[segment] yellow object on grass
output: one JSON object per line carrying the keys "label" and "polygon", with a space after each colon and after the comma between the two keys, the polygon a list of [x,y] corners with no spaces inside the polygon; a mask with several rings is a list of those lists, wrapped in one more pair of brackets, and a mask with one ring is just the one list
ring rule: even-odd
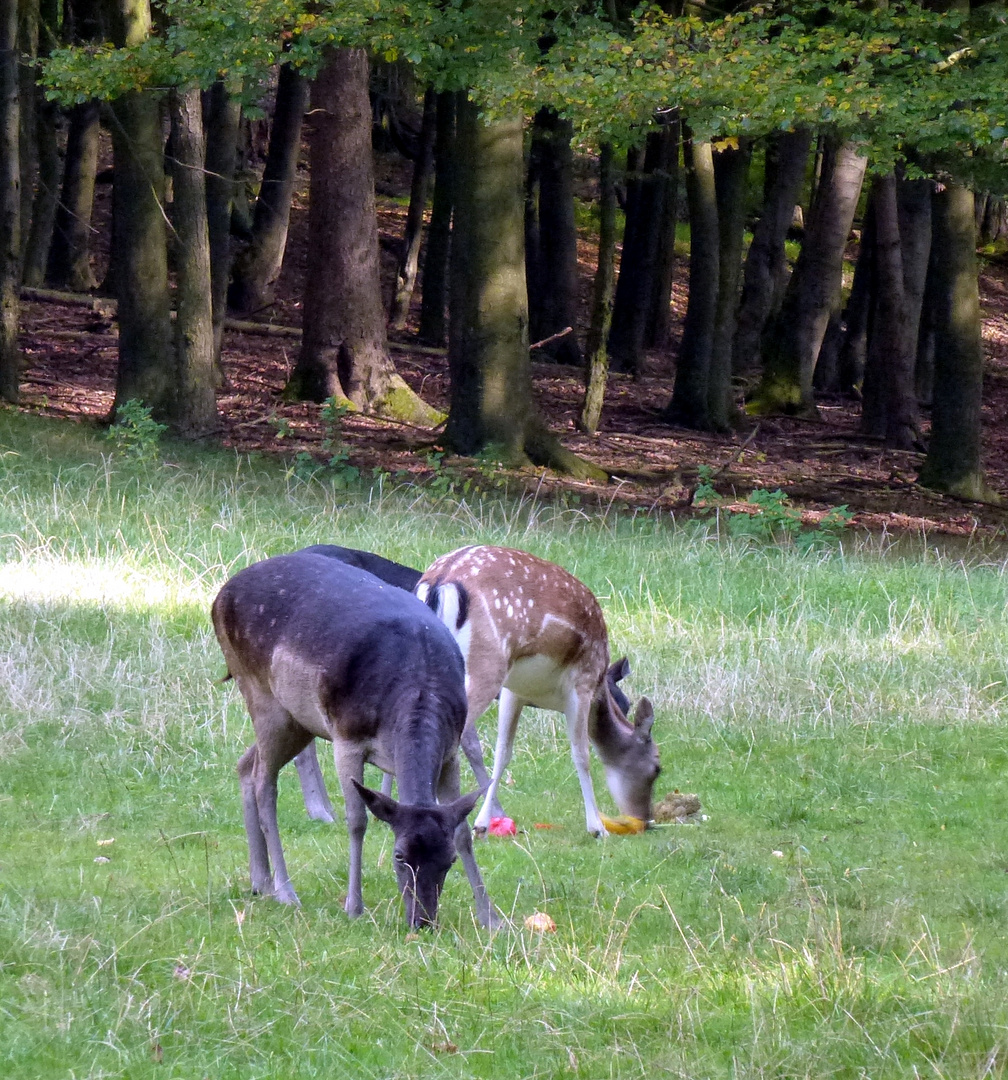
{"label": "yellow object on grass", "polygon": [[600,814],[601,821],[609,834],[634,834],[644,832],[647,824],[642,819],[627,815],[622,815],[614,819]]}

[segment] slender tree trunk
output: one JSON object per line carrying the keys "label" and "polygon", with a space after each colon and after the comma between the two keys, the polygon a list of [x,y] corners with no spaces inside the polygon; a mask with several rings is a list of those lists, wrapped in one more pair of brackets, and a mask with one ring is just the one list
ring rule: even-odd
{"label": "slender tree trunk", "polygon": [[743,140],[737,149],[727,148],[714,157],[714,167],[719,235],[719,275],[718,300],[714,326],[708,394],[709,421],[715,430],[726,431],[731,428],[735,411],[731,389],[731,380],[733,368],[732,353],[739,299],[745,219],[745,202],[752,151],[751,141]]}
{"label": "slender tree trunk", "polygon": [[100,136],[99,105],[96,100],[75,106],[71,109],[61,198],[57,210],[53,237],[49,255],[46,278],[54,286],[84,292],[94,289],[97,283],[92,271],[90,257],[91,218],[93,206]]}
{"label": "slender tree trunk", "polygon": [[228,300],[229,307],[237,314],[252,315],[273,303],[273,287],[282,267],[297,171],[303,116],[308,106],[310,87],[307,80],[288,62],[280,65],[273,120],[268,151],[254,217],[251,244],[235,260]]}
{"label": "slender tree trunk", "polygon": [[[576,329],[578,320],[578,284],[577,237],[574,210],[572,125],[551,110],[543,109],[537,114],[532,135],[538,178],[538,289],[530,293],[530,318],[538,340],[560,332],[569,326]],[[543,354],[560,363],[580,364],[581,356],[576,334],[572,332],[544,347]]]}
{"label": "slender tree trunk", "polygon": [[18,402],[22,359],[18,346],[20,263],[20,176],[19,153],[19,89],[17,40],[18,24],[16,3],[6,2],[0,6],[0,399],[9,402]]}
{"label": "slender tree trunk", "polygon": [[984,480],[981,464],[982,349],[973,193],[966,188],[951,183],[933,197],[933,243],[939,255],[934,264],[937,271],[935,286],[935,357],[934,396],[930,445],[920,476],[921,484],[966,498],[988,501],[994,497]]}
{"label": "slender tree trunk", "polygon": [[368,94],[368,59],[363,49],[328,49],[312,90],[310,225],[312,239],[305,292],[302,348],[287,388],[287,394],[320,402],[331,396],[363,411],[395,416],[419,424],[435,424],[441,416],[418,398],[395,371],[389,356],[379,273],[379,255],[371,146],[371,109]]}
{"label": "slender tree trunk", "polygon": [[897,186],[899,231],[901,244],[905,301],[906,303],[910,357],[917,358],[918,345],[931,246],[931,197],[933,181],[925,179],[899,179]]}
{"label": "slender tree trunk", "polygon": [[776,154],[772,171],[772,179],[744,266],[744,284],[737,317],[733,353],[733,367],[738,374],[750,374],[759,366],[761,336],[767,321],[774,312],[780,284],[787,269],[784,242],[804,180],[811,142],[811,131],[803,128],[779,136],[776,141]]}
{"label": "slender tree trunk", "polygon": [[643,342],[648,348],[663,349],[669,344],[671,319],[671,297],[676,261],[675,243],[678,218],[679,188],[679,159],[681,126],[679,120],[674,120],[662,129],[663,149],[659,183],[661,187],[656,237],[657,247],[653,277],[654,285]]}
{"label": "slender tree trunk", "polygon": [[686,188],[690,211],[690,267],[689,298],[671,402],[666,410],[666,418],[673,422],[700,429],[709,429],[713,423],[710,410],[712,353],[718,304],[719,276],[719,233],[717,197],[711,144],[690,137],[683,142],[686,167]]}
{"label": "slender tree trunk", "polygon": [[211,269],[205,176],[206,145],[203,130],[201,97],[197,87],[171,91],[170,106],[175,164],[173,175],[173,220],[178,242],[175,336],[175,350],[179,376],[176,427],[189,434],[203,433],[213,425],[216,415],[214,388],[214,335],[211,288]]}
{"label": "slender tree trunk", "polygon": [[36,70],[39,45],[40,0],[9,0],[17,3],[19,18],[18,45],[19,53],[19,155],[21,207],[19,212],[21,247],[19,254],[19,268],[23,268],[37,174],[39,169],[38,120],[36,110]]}
{"label": "slender tree trunk", "polygon": [[455,217],[452,242],[449,359],[451,374],[451,405],[444,438],[460,453],[473,454],[491,445],[506,462],[534,461],[582,476],[606,475],[563,449],[547,430],[533,405],[528,336],[528,303],[525,276],[524,229],[524,170],[521,117],[499,119],[490,124],[482,122],[474,102],[459,102],[457,118],[457,159]]}
{"label": "slender tree trunk", "polygon": [[411,185],[410,199],[398,267],[389,324],[392,329],[402,331],[407,323],[417,275],[423,230],[423,218],[427,202],[427,194],[434,161],[434,146],[437,129],[437,94],[429,87],[425,94],[419,151],[415,162]]}
{"label": "slender tree trunk", "polygon": [[834,164],[822,178],[813,215],[772,334],[764,340],[764,375],[750,410],[760,413],[787,412],[814,416],[816,409],[813,394],[813,372],[841,279],[843,254],[860,193],[867,161],[852,141],[837,147]]}
{"label": "slender tree trunk", "polygon": [[592,312],[586,347],[587,362],[586,375],[586,394],[579,422],[580,429],[589,433],[597,431],[604,399],[608,372],[607,338],[611,322],[615,277],[614,266],[616,227],[616,208],[615,175],[612,144],[606,143],[601,146],[599,158],[600,178],[600,195],[598,261],[594,285]]}
{"label": "slender tree trunk", "polygon": [[240,102],[231,92],[223,80],[217,80],[204,95],[203,114],[205,128],[206,204],[210,261],[214,367],[215,386],[223,385],[223,377],[220,362],[228,289],[232,263],[231,250],[231,217],[236,191],[237,142],[241,110]]}
{"label": "slender tree trunk", "polygon": [[419,340],[429,345],[442,346],[446,339],[445,313],[448,291],[448,266],[453,206],[453,192],[456,92],[442,91],[437,95],[437,132],[435,142],[435,182],[423,269]]}
{"label": "slender tree trunk", "polygon": [[845,328],[838,361],[839,388],[843,392],[852,394],[863,391],[863,383],[866,373],[867,345],[871,318],[872,300],[875,293],[875,225],[872,201],[869,197],[862,225],[858,256],[855,266],[851,290],[843,316]]}

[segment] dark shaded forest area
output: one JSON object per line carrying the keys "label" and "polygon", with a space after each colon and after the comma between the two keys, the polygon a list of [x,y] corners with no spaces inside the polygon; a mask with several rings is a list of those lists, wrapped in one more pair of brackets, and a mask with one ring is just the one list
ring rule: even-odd
{"label": "dark shaded forest area", "polygon": [[[755,488],[782,489],[811,521],[831,506],[848,505],[857,523],[869,528],[999,536],[1008,528],[1008,510],[939,494],[916,483],[924,452],[890,450],[860,433],[860,403],[842,395],[819,395],[819,420],[781,416],[747,420],[728,436],[673,427],[660,414],[671,396],[687,296],[688,262],[680,251],[672,294],[673,315],[669,347],[649,352],[641,377],[611,373],[599,432],[591,436],[575,430],[585,391],[581,369],[553,363],[532,364],[538,404],[566,447],[603,466],[614,478],[608,483],[577,481],[533,468],[505,473],[443,452],[437,433],[374,417],[347,415],[340,420],[341,438],[352,464],[363,469],[380,469],[413,480],[501,485],[505,475],[511,490],[576,494],[583,502],[657,508],[681,515],[690,513],[698,466],[712,468],[719,493],[742,500]],[[258,450],[294,457],[305,451],[324,461],[323,443],[331,434],[316,403],[285,401],[281,395],[297,355],[308,241],[308,174],[303,155],[293,205],[287,250],[273,305],[264,314],[263,332],[225,331],[223,360],[228,383],[218,395],[219,426],[213,437],[242,451]],[[45,415],[102,422],[109,414],[115,393],[117,345],[113,306],[96,296],[71,305],[51,299],[23,301],[21,342],[28,364],[22,385],[22,408]],[[1002,257],[983,262],[980,275],[985,365],[983,408],[983,463],[988,482],[997,492],[1008,492],[1008,267]],[[409,191],[412,165],[393,150],[376,155],[376,182],[384,296],[391,298]],[[424,399],[443,410],[448,408],[449,382],[447,351],[416,344],[421,290],[417,288],[405,329],[389,334],[397,370]],[[109,245],[110,185],[97,186],[92,253],[97,277],[103,273]],[[579,228],[579,302],[586,327],[597,256],[596,235]],[[579,196],[597,196],[590,163],[585,162]],[[857,259],[860,222],[856,222],[845,254],[851,267]]]}

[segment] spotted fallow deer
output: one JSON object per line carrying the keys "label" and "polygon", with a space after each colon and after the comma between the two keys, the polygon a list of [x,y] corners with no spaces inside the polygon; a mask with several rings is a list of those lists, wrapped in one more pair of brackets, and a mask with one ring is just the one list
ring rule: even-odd
{"label": "spotted fallow deer", "polygon": [[[239,572],[223,585],[212,606],[213,625],[229,669],[245,700],[253,722],[255,741],[238,763],[253,890],[295,905],[299,901],[289,878],[277,826],[277,777],[279,770],[317,736],[331,741],[344,800],[350,843],[349,881],[345,909],[352,917],[362,913],[361,857],[368,810],[391,825],[395,838],[393,861],[410,927],[433,923],[446,873],[459,851],[471,884],[480,921],[489,926],[498,920],[475,861],[467,818],[480,794],[459,795],[458,747],[466,716],[463,660],[446,626],[416,597],[342,561],[315,553],[297,553],[266,559]],[[400,801],[364,787],[361,782],[367,760],[396,775]]]}
{"label": "spotted fallow deer", "polygon": [[565,713],[573,760],[580,781],[588,831],[597,837],[606,833],[595,799],[589,767],[589,740],[594,746],[604,766],[607,785],[621,813],[651,821],[653,786],[660,771],[658,750],[652,739],[653,709],[646,697],[637,704],[632,721],[626,717],[625,698],[614,685],[629,670],[625,658],[610,666],[607,631],[601,608],[589,588],[563,568],[525,552],[492,546],[469,546],[440,557],[424,573],[415,591],[448,625],[465,659],[468,708],[462,746],[479,779],[483,764],[475,723],[499,692],[499,718],[492,777],[474,828],[484,834],[493,818],[503,814],[497,796],[500,780],[510,760],[520,711],[527,704]]}

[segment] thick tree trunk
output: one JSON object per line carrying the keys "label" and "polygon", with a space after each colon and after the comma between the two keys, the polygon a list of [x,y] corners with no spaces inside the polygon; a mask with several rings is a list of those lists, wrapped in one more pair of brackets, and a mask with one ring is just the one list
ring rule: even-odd
{"label": "thick tree trunk", "polygon": [[434,146],[437,129],[437,94],[429,87],[425,94],[423,115],[417,159],[414,164],[409,204],[399,260],[389,322],[391,329],[402,331],[407,324],[418,268],[423,229],[423,218],[427,202],[427,194],[434,161]]}
{"label": "thick tree trunk", "polygon": [[113,257],[116,268],[119,334],[119,356],[115,408],[132,399],[147,405],[156,419],[173,423],[176,415],[178,389],[171,328],[164,201],[164,168],[160,102],[151,92],[131,92],[113,102],[114,207]]}
{"label": "thick tree trunk", "polygon": [[528,342],[528,304],[525,276],[522,124],[520,116],[484,124],[474,103],[465,100],[458,106],[455,220],[452,239],[449,356],[451,375],[451,405],[445,435],[447,443],[461,453],[474,454],[490,446],[506,461],[517,463],[531,460],[582,476],[606,475],[563,449],[547,430],[533,405]]}
{"label": "thick tree trunk", "polygon": [[602,144],[599,157],[600,192],[598,260],[594,286],[592,311],[586,346],[586,394],[579,422],[580,429],[593,434],[598,428],[606,387],[608,371],[607,339],[611,321],[615,278],[614,265],[616,230],[616,208],[615,175],[612,144]]}
{"label": "thick tree trunk", "polygon": [[902,256],[904,291],[907,315],[910,355],[916,362],[931,246],[931,198],[933,182],[927,179],[898,179],[897,191],[899,228]]}
{"label": "thick tree trunk", "polygon": [[19,86],[17,40],[18,23],[16,3],[7,2],[0,6],[0,399],[12,403],[18,401],[22,359],[18,346],[20,261]]}
{"label": "thick tree trunk", "polygon": [[222,80],[217,80],[204,95],[203,108],[206,151],[206,206],[210,263],[215,385],[223,384],[220,359],[227,304],[227,293],[232,265],[230,224],[236,189],[237,142],[241,110],[240,103]]}
{"label": "thick tree trunk", "polygon": [[[711,143],[689,138],[684,141],[686,169],[686,187],[689,206],[691,235],[689,297],[672,398],[665,415],[668,421],[699,429],[710,429],[714,423],[711,413],[711,369],[720,276],[719,263],[720,244],[717,196]],[[725,391],[720,386],[714,395]]]}
{"label": "thick tree trunk", "polygon": [[732,352],[739,298],[745,219],[745,202],[752,151],[751,141],[744,140],[737,149],[727,148],[715,155],[714,165],[719,235],[719,281],[708,391],[708,406],[711,425],[715,430],[728,431],[736,417],[731,388],[733,367]]}
{"label": "thick tree trunk", "polygon": [[919,433],[913,378],[914,354],[911,350],[897,203],[897,182],[894,172],[874,179],[872,187],[875,220],[876,290],[866,372],[861,430],[866,434],[884,438],[888,446],[898,449],[912,449]]}
{"label": "thick tree trunk", "polygon": [[934,301],[936,315],[934,393],[930,446],[919,478],[921,484],[966,498],[988,501],[995,497],[984,481],[981,465],[982,350],[973,193],[964,187],[950,184],[933,196],[933,242],[938,256],[934,263],[937,272]]}
{"label": "thick tree trunk", "polygon": [[442,346],[446,339],[445,311],[448,292],[448,266],[453,206],[455,119],[457,93],[443,90],[437,97],[437,132],[435,142],[435,182],[423,269],[420,324],[418,336],[421,342],[436,346]]}
{"label": "thick tree trunk", "polygon": [[310,89],[308,82],[291,64],[284,63],[280,67],[269,147],[255,210],[250,244],[235,260],[232,280],[228,295],[228,307],[237,315],[252,315],[273,303],[273,287],[282,267],[297,171],[303,117],[308,106]]}
{"label": "thick tree trunk", "polygon": [[862,225],[858,256],[855,266],[851,290],[843,315],[845,327],[838,360],[839,389],[844,393],[855,394],[861,392],[865,375],[868,337],[873,297],[875,293],[875,224],[872,202],[869,198]]}
{"label": "thick tree trunk", "polygon": [[745,262],[743,290],[737,317],[733,353],[733,367],[738,374],[749,374],[758,370],[761,337],[767,321],[775,311],[775,302],[787,269],[784,243],[804,179],[811,142],[811,133],[807,128],[783,134],[776,141],[772,178]]}
{"label": "thick tree trunk", "polygon": [[216,415],[214,388],[214,334],[211,288],[211,267],[207,213],[206,185],[204,178],[206,144],[203,131],[201,97],[197,87],[170,92],[170,106],[175,166],[173,176],[173,219],[178,243],[175,336],[175,352],[179,378],[176,427],[188,434],[202,434],[214,424]]}
{"label": "thick tree trunk", "polygon": [[814,415],[816,411],[813,395],[813,374],[819,351],[841,281],[843,253],[859,198],[867,161],[853,141],[837,147],[833,166],[822,179],[817,197],[817,204],[772,333],[764,338],[764,373],[750,411],[758,413],[784,412]]}
{"label": "thick tree trunk", "polygon": [[96,101],[76,105],[71,109],[62,190],[56,217],[46,274],[46,281],[55,287],[84,292],[94,289],[97,283],[92,271],[90,260],[91,217],[93,206],[100,134],[99,105]]}
{"label": "thick tree trunk", "polygon": [[[537,258],[533,276],[538,287],[529,289],[530,321],[536,339],[541,340],[561,332],[567,327],[576,328],[578,319],[577,239],[574,211],[572,125],[547,109],[542,109],[536,116],[532,134],[532,154],[539,192],[537,222]],[[572,332],[544,347],[542,353],[559,363],[580,364],[581,356],[576,334]]]}
{"label": "thick tree trunk", "polygon": [[363,49],[329,49],[312,88],[310,225],[311,242],[304,302],[304,331],[301,351],[287,390],[290,395],[320,402],[332,396],[364,411],[393,416],[419,424],[435,424],[441,416],[418,398],[395,371],[389,356],[379,274],[379,254],[371,146],[371,109],[368,94],[368,59]]}

